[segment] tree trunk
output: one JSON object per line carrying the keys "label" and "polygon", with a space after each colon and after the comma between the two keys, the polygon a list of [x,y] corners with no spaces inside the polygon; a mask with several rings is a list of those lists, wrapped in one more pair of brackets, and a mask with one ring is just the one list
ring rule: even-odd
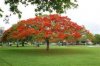
{"label": "tree trunk", "polygon": [[24,47],[24,43],[22,43],[22,47]]}
{"label": "tree trunk", "polygon": [[24,42],[22,42],[22,47],[24,47]]}
{"label": "tree trunk", "polygon": [[38,45],[37,43],[37,47],[40,47],[39,43]]}
{"label": "tree trunk", "polygon": [[62,42],[62,46],[64,46],[64,42]]}
{"label": "tree trunk", "polygon": [[17,42],[17,47],[19,47],[18,43],[18,39]]}
{"label": "tree trunk", "polygon": [[1,46],[2,46],[2,42],[0,45]]}
{"label": "tree trunk", "polygon": [[17,42],[17,47],[19,47],[18,43]]}
{"label": "tree trunk", "polygon": [[50,39],[46,38],[46,42],[47,46],[46,49],[48,52],[49,48],[49,40]]}

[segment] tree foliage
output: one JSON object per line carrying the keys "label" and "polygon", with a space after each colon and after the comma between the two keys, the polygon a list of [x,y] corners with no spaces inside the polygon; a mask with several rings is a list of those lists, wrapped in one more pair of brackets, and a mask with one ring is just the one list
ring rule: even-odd
{"label": "tree foliage", "polygon": [[71,19],[65,16],[61,16],[56,14],[52,15],[46,16],[38,16],[34,18],[32,18],[25,20],[19,21],[17,24],[13,26],[9,29],[4,32],[4,36],[7,32],[7,34],[14,38],[19,39],[24,39],[28,36],[36,35],[34,36],[37,36],[35,37],[39,39],[43,39],[47,38],[51,39],[51,40],[55,38],[59,38],[59,40],[68,39],[77,39],[81,37],[82,29],[83,29],[81,25],[80,27],[77,23],[72,22]]}
{"label": "tree foliage", "polygon": [[27,37],[33,36],[35,38],[32,38],[36,40],[34,41],[43,41],[43,40],[47,41],[48,44],[50,40],[52,42],[53,39],[56,39],[56,41],[60,41],[66,39],[68,41],[75,41],[77,40],[82,36],[85,29],[83,29],[83,27],[78,25],[78,24],[72,21],[71,20],[71,19],[66,16],[62,16],[57,14],[54,14],[52,15],[36,16],[35,18],[31,18],[26,20],[19,21],[16,25],[13,26],[9,29],[4,32],[4,38],[3,36],[4,40],[6,37],[6,40],[14,39],[18,40],[27,39]]}
{"label": "tree foliage", "polygon": [[96,44],[100,44],[100,34],[96,34],[95,33],[93,42]]}
{"label": "tree foliage", "polygon": [[[73,0],[5,0],[5,4],[8,4],[10,7],[10,11],[14,13],[14,14],[18,14],[18,15],[20,18],[22,13],[18,8],[18,6],[21,4],[23,4],[25,7],[29,5],[35,5],[38,7],[34,10],[38,13],[35,14],[38,15],[43,14],[41,13],[47,11],[51,13],[55,11],[55,12],[60,14],[65,12],[66,9],[76,8],[78,5],[76,0],[71,1]],[[2,16],[2,13],[0,13],[0,16]],[[1,8],[0,11],[1,12],[2,12]]]}

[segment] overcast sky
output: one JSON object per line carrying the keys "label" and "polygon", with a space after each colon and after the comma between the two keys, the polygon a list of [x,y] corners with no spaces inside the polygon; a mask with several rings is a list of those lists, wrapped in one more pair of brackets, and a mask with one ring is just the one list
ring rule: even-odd
{"label": "overcast sky", "polygon": [[[67,13],[62,14],[66,16],[67,16],[73,20],[71,21],[73,21],[79,24],[79,25],[83,25],[87,28],[86,29],[90,30],[90,33],[91,31],[94,35],[95,34],[99,33],[100,35],[100,0],[78,0],[78,4],[79,4],[78,8],[76,9],[67,10]],[[21,19],[26,19],[34,17],[34,13],[35,15],[34,10],[34,6],[30,6],[25,8],[22,6],[20,6],[20,8],[23,12],[23,15]],[[18,16],[14,16],[14,15],[10,17],[10,23],[9,24],[5,24],[3,21],[3,18],[0,18],[0,27],[5,27],[5,29],[8,29],[12,24],[16,23],[18,23],[16,22],[20,20],[16,17]],[[5,11],[6,9],[6,13],[4,13],[9,15],[9,10],[7,10],[9,7],[3,5],[3,3],[1,3],[5,0],[0,0],[0,6],[2,6]]]}

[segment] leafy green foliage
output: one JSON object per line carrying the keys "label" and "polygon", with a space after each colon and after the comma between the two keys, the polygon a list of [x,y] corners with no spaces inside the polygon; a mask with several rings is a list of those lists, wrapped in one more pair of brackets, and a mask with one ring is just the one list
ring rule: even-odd
{"label": "leafy green foliage", "polygon": [[73,0],[73,2],[70,0],[5,0],[5,4],[9,4],[10,8],[10,11],[14,13],[14,14],[18,14],[18,17],[21,18],[21,16],[22,12],[18,9],[19,4],[23,4],[25,7],[29,5],[29,4],[34,5],[35,5],[38,7],[34,10],[37,12],[36,15],[41,15],[43,11],[44,12],[47,11],[51,13],[53,12],[60,13],[58,14],[64,13],[66,9],[76,8],[78,5],[76,0]]}
{"label": "leafy green foliage", "polygon": [[0,7],[0,17],[4,16],[2,15],[3,11]]}
{"label": "leafy green foliage", "polygon": [[100,44],[100,34],[95,34],[93,42],[97,44]]}

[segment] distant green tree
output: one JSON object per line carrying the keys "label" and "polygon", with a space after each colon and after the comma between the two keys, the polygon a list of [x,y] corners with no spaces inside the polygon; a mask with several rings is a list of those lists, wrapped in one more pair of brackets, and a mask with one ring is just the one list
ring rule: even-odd
{"label": "distant green tree", "polygon": [[[5,4],[8,4],[10,7],[10,11],[15,14],[19,14],[18,15],[20,19],[21,17],[22,12],[18,9],[18,7],[21,3],[22,4],[26,7],[26,6],[31,5],[35,5],[38,7],[34,10],[37,12],[36,15],[41,15],[43,11],[44,12],[47,11],[51,13],[55,11],[55,12],[59,14],[64,13],[66,9],[76,8],[78,5],[76,0],[70,1],[72,0],[5,0]],[[3,10],[1,8],[0,10],[0,14],[1,18],[3,15],[2,14]]]}
{"label": "distant green tree", "polygon": [[100,34],[95,34],[93,42],[96,44],[100,44]]}

